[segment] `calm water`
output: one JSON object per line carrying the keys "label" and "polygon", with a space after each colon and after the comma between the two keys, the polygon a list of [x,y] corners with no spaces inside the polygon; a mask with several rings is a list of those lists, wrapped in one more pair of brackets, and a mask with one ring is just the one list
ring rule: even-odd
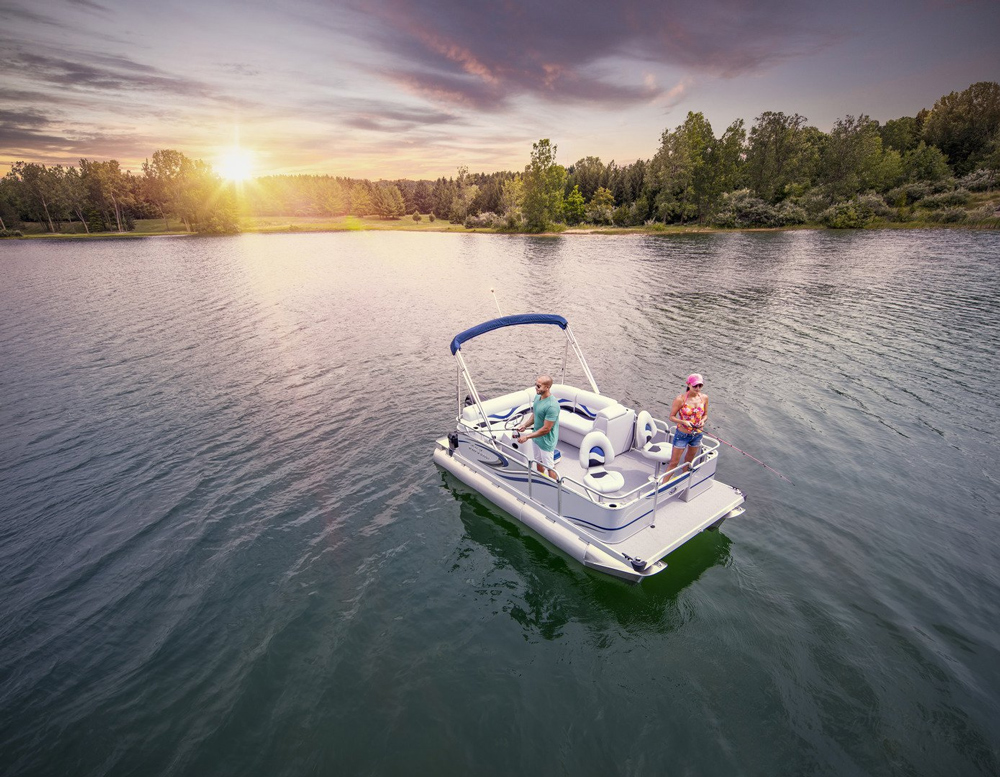
{"label": "calm water", "polygon": [[[376,233],[88,242],[0,243],[0,768],[3,775],[616,774],[995,775],[1000,772],[1000,470],[999,466],[1000,234],[940,231],[844,234],[807,232],[662,238],[580,236],[562,239]],[[435,470],[429,453],[456,415],[456,369],[447,345],[454,333],[495,315],[491,286],[506,312],[553,311],[568,317],[604,392],[662,415],[688,371],[704,373],[718,433],[790,477],[794,487],[725,447],[719,476],[748,492],[748,513],[672,554],[668,571],[636,587],[583,569]],[[538,371],[560,371],[558,330],[540,328],[523,342],[510,329],[472,342],[463,350],[484,387],[528,386]]]}

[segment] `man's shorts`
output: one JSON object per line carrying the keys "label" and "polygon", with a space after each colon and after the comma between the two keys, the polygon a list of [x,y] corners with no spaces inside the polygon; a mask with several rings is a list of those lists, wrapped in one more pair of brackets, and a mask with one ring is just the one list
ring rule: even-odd
{"label": "man's shorts", "polygon": [[703,432],[693,433],[688,433],[677,430],[674,434],[672,445],[675,448],[683,449],[687,447],[696,448],[701,446],[703,436]]}
{"label": "man's shorts", "polygon": [[543,466],[553,470],[555,469],[554,451],[547,451],[541,448],[532,440],[528,440],[532,447],[531,458]]}

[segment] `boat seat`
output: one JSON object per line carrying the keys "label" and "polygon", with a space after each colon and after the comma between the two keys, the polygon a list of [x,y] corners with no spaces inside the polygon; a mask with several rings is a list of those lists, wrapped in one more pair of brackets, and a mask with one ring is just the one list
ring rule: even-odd
{"label": "boat seat", "polygon": [[662,442],[653,442],[659,431],[651,416],[647,411],[643,410],[637,415],[635,427],[635,447],[644,458],[661,463],[668,463],[672,454],[672,447],[666,439]]}
{"label": "boat seat", "polygon": [[632,448],[635,412],[617,403],[597,411],[596,417],[592,420],[566,408],[560,414],[560,439],[579,447],[587,434],[596,430],[606,434],[616,455],[620,455]]}
{"label": "boat seat", "polygon": [[607,470],[606,465],[614,461],[614,451],[610,441],[604,433],[596,430],[587,434],[580,447],[580,456],[579,460],[586,473],[583,479],[584,484],[595,491],[606,494],[618,491],[624,487],[625,481],[623,473]]}
{"label": "boat seat", "polygon": [[565,409],[560,413],[559,426],[559,435],[560,439],[568,443],[578,446],[582,443],[583,438],[594,429],[594,422],[578,415],[573,411],[569,409]]}
{"label": "boat seat", "polygon": [[[502,423],[508,420],[519,412],[531,410],[536,393],[533,388],[513,392],[486,400],[482,404],[491,424]],[[477,406],[473,404],[464,408],[462,412],[462,419],[473,426],[482,420]]]}
{"label": "boat seat", "polygon": [[613,398],[564,384],[554,384],[551,390],[552,395],[556,398],[562,411],[560,415],[560,440],[579,448],[587,434],[596,429],[605,433],[609,438],[616,454],[620,454],[628,450],[632,443],[632,426],[634,419],[634,412],[624,407]]}

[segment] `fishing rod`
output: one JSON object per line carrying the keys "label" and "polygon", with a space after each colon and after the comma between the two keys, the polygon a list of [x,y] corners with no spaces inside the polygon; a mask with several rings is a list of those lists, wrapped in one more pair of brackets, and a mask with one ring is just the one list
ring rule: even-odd
{"label": "fishing rod", "polygon": [[714,431],[708,432],[709,436],[730,447],[739,452],[778,476],[792,485],[792,481],[784,475],[750,454],[728,441],[718,436]]}
{"label": "fishing rod", "polygon": [[[784,475],[750,454],[736,446],[736,445],[716,435],[714,431],[708,434],[715,439],[733,449],[752,460],[791,484],[793,482]],[[675,375],[679,381],[685,380]]]}
{"label": "fishing rod", "polygon": [[503,314],[501,309],[497,298],[493,288],[491,288],[490,291],[491,295],[493,295],[494,301],[497,307],[498,313],[502,318]]}

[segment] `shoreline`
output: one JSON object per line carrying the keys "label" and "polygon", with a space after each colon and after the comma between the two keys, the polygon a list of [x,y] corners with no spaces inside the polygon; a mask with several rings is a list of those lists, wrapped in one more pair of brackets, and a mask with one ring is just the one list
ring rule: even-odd
{"label": "shoreline", "polygon": [[995,224],[950,224],[920,221],[905,223],[884,223],[861,228],[845,229],[834,229],[821,224],[808,224],[785,227],[763,227],[729,228],[702,226],[659,225],[655,227],[569,227],[563,229],[536,233],[516,232],[486,228],[469,228],[448,222],[441,226],[424,226],[400,224],[348,224],[342,225],[327,223],[311,225],[291,224],[284,226],[269,225],[246,227],[231,235],[220,235],[176,230],[81,233],[44,232],[2,237],[0,240],[95,240],[171,237],[198,238],[229,237],[242,234],[294,234],[387,231],[414,233],[501,235],[535,237],[590,236],[623,236],[636,235],[661,236],[705,234],[814,231],[845,232],[854,231],[968,230],[973,231],[991,231],[1000,228]]}

